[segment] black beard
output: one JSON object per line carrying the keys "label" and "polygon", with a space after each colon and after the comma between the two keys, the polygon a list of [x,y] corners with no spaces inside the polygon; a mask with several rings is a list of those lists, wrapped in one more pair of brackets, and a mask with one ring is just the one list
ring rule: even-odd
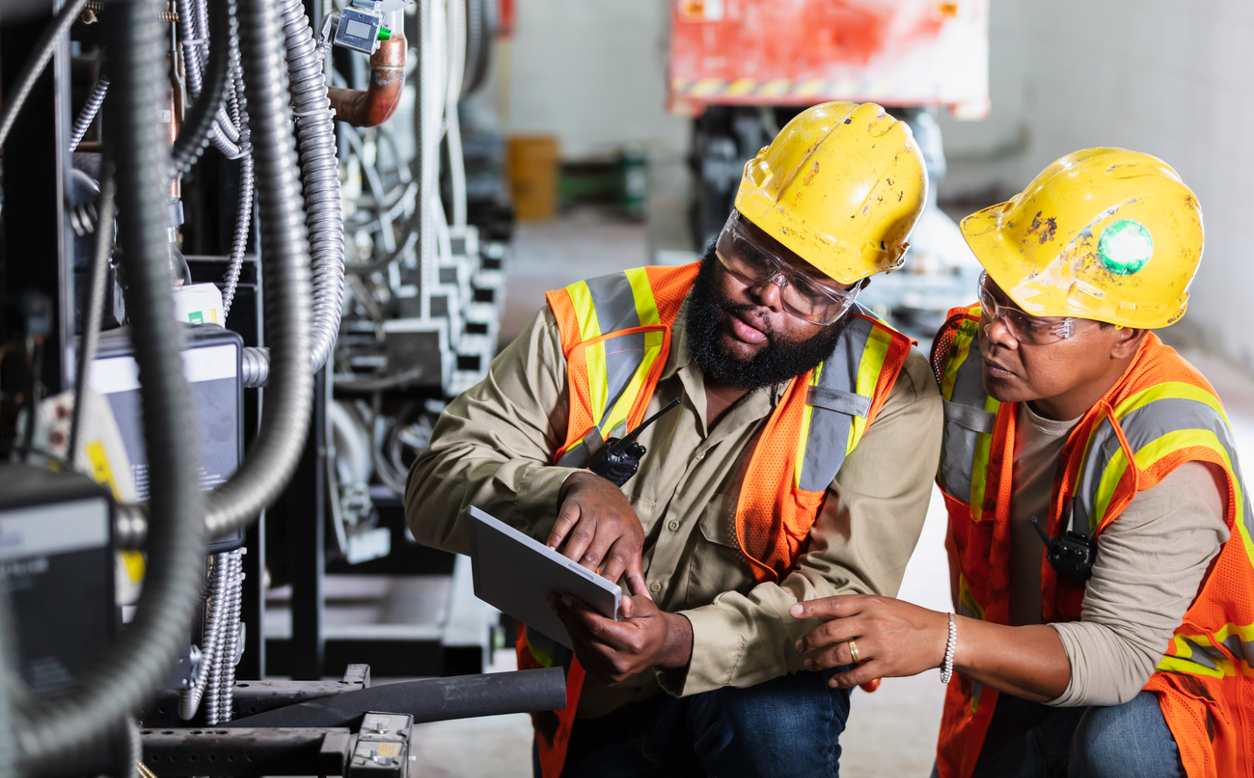
{"label": "black beard", "polygon": [[718,289],[719,274],[723,272],[712,246],[705,253],[697,278],[688,297],[685,320],[690,354],[709,382],[751,390],[785,382],[814,368],[831,354],[842,331],[844,318],[804,341],[794,343],[783,339],[772,329],[766,330],[768,344],[750,360],[741,360],[726,349],[722,341],[724,314],[743,313],[754,310],[757,306],[746,304],[736,305],[722,299]]}

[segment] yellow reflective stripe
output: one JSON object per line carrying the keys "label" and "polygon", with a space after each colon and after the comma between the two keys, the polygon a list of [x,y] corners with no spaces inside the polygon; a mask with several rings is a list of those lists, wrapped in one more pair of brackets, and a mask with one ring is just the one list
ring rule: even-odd
{"label": "yellow reflective stripe", "polygon": [[[855,387],[855,393],[873,399],[891,340],[890,334],[881,327],[873,326],[860,358]],[[855,449],[866,428],[867,417],[856,415],[852,417],[846,451],[846,455]]]}
{"label": "yellow reflective stripe", "polygon": [[645,326],[660,324],[660,317],[646,268],[634,268],[624,271],[631,288],[640,325]]}
{"label": "yellow reflective stripe", "polygon": [[617,400],[605,424],[601,427],[603,439],[608,439],[612,431],[620,424],[626,424],[632,408],[643,388],[651,369],[662,350],[664,334],[660,331],[644,332],[644,354],[631,379]]}
{"label": "yellow reflective stripe", "polygon": [[[804,466],[805,457],[808,445],[813,412],[813,406],[806,401],[803,405],[800,431],[795,446],[794,488],[799,489]],[[822,373],[825,368],[825,362],[820,362],[811,372],[809,387],[815,387],[819,386]]]}
{"label": "yellow reflective stripe", "polygon": [[[1237,675],[1237,668],[1231,660],[1227,658],[1225,651],[1216,650],[1217,656],[1207,654],[1204,662],[1193,659],[1197,650],[1215,648],[1219,644],[1225,644],[1234,634],[1241,643],[1254,643],[1254,624],[1240,625],[1228,623],[1213,632],[1214,642],[1206,634],[1188,635],[1174,635],[1172,639],[1175,650],[1174,653],[1164,655],[1157,665],[1159,670],[1180,672],[1214,678],[1220,678]],[[1244,653],[1238,653],[1238,660],[1248,666]],[[1243,669],[1241,674],[1248,675],[1254,674]],[[1231,652],[1231,647],[1225,646],[1226,652]],[[1213,668],[1208,664],[1215,664]]]}
{"label": "yellow reflective stripe", "polygon": [[1164,382],[1140,391],[1124,399],[1115,409],[1115,416],[1120,419],[1129,413],[1157,400],[1167,398],[1175,398],[1193,400],[1208,406],[1212,409],[1228,424],[1227,416],[1218,398],[1213,394],[1200,387],[1184,382]]}
{"label": "yellow reflective stripe", "polygon": [[[992,433],[979,433],[976,440],[975,451],[973,457],[971,473],[970,511],[973,520],[979,522],[982,518],[987,479],[987,474],[992,438]],[[996,416],[1000,403],[989,394],[985,399],[985,411]]]}
{"label": "yellow reflective stripe", "polygon": [[[605,347],[603,343],[584,345],[585,358],[592,418],[599,419],[604,415],[607,402],[608,382]],[[580,328],[580,340],[585,342],[601,335],[601,331],[592,294],[586,282],[580,281],[567,286],[566,289],[572,301]]]}
{"label": "yellow reflective stripe", "polygon": [[[972,618],[984,620],[984,611],[972,593],[967,579],[964,574],[958,573],[958,600],[956,608],[959,614]],[[982,689],[982,685],[977,682],[972,682],[970,698],[970,708],[973,714],[978,711]]]}
{"label": "yellow reflective stripe", "polygon": [[[644,351],[642,359],[629,382],[617,400],[602,429],[603,437],[607,439],[614,428],[620,424],[625,424],[654,363],[662,348],[664,336],[661,331],[644,332]],[[632,290],[633,300],[641,326],[660,325],[660,316],[646,268],[633,268],[623,272]]]}
{"label": "yellow reflective stripe", "polygon": [[959,370],[968,358],[971,345],[974,340],[974,335],[967,336],[961,328],[955,337],[956,349],[948,361],[941,384],[941,392],[944,400],[951,400]]}
{"label": "yellow reflective stripe", "polygon": [[533,659],[539,664],[544,667],[551,667],[557,664],[555,659],[550,653],[543,650],[536,646],[528,636],[526,643],[527,648]]}
{"label": "yellow reflective stripe", "polygon": [[[1180,429],[1168,433],[1148,443],[1135,453],[1135,464],[1138,469],[1145,470],[1162,458],[1184,448],[1203,447],[1210,449],[1218,454],[1233,486],[1235,510],[1234,523],[1242,539],[1248,559],[1254,561],[1254,544],[1246,524],[1244,513],[1245,498],[1241,481],[1236,476],[1227,451],[1212,429]],[[1127,467],[1126,457],[1121,446],[1106,465],[1099,483],[1097,498],[1093,515],[1090,519],[1090,530],[1095,529],[1105,515],[1117,486]]]}

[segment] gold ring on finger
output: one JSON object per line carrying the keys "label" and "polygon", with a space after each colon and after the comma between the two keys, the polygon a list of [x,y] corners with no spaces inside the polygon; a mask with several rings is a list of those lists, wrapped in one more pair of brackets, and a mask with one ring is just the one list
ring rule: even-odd
{"label": "gold ring on finger", "polygon": [[857,664],[860,662],[859,653],[855,640],[849,640],[847,643],[852,661],[852,663]]}

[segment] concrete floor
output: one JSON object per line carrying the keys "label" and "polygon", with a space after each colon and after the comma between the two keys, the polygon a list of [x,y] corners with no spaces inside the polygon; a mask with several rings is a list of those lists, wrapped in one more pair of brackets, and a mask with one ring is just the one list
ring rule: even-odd
{"label": "concrete floor", "polygon": [[[518,333],[540,307],[543,291],[577,280],[648,262],[644,225],[614,221],[593,211],[580,211],[551,222],[520,225],[515,252],[507,265],[509,297],[502,327],[503,338]],[[943,693],[936,671],[911,678],[886,680],[874,695],[856,691],[850,721],[843,739],[842,775],[858,778],[873,776],[928,776],[931,766]],[[426,774],[433,776],[516,776],[529,774],[530,727],[526,715],[422,725],[416,743]],[[938,491],[934,493],[919,543],[908,566],[899,596],[909,601],[938,610],[949,610],[948,567],[943,547],[945,516]],[[1208,375],[1225,401],[1237,440],[1238,454],[1245,462],[1254,462],[1254,381],[1232,366],[1208,354],[1185,349],[1191,360]],[[511,669],[514,660],[510,652],[499,652],[497,669]]]}

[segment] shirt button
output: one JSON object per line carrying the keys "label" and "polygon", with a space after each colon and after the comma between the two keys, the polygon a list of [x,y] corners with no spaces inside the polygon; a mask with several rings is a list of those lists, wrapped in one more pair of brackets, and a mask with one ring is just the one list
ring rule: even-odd
{"label": "shirt button", "polygon": [[661,583],[656,581],[649,584],[649,589],[655,594],[659,593],[661,589]]}
{"label": "shirt button", "polygon": [[676,520],[672,520],[667,523],[667,528],[672,531],[676,531],[680,528],[680,523]]}

